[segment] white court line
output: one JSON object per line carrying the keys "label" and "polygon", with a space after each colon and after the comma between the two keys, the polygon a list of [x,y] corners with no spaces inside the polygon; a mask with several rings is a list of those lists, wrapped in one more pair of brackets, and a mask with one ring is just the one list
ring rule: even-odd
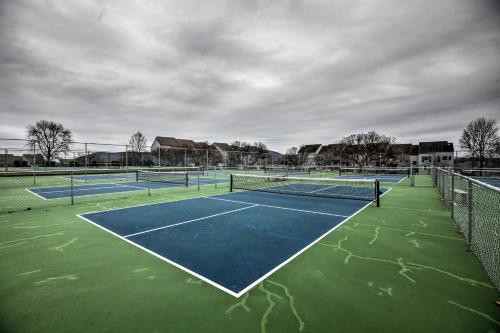
{"label": "white court line", "polygon": [[306,193],[314,193],[322,191],[328,189],[335,187],[337,187],[340,185],[331,185],[333,186],[329,186],[325,188],[320,188],[322,189],[314,190]]}
{"label": "white court line", "polygon": [[254,205],[241,208],[232,210],[203,217],[186,221],[181,222],[165,226],[151,229],[131,234],[122,236],[126,238],[134,236],[151,232],[168,228],[176,226],[194,222],[207,219],[236,212],[259,206],[258,204],[254,204]]}
{"label": "white court line", "polygon": [[166,262],[177,268],[178,268],[186,272],[207,283],[235,297],[239,297],[242,296],[238,294],[211,280],[171,260],[164,257],[159,254],[140,245],[111,231],[96,223],[78,214],[77,217],[78,217],[105,231],[122,240]]}
{"label": "white court line", "polygon": [[[111,231],[100,225],[78,214],[78,217],[109,233],[146,252],[174,266],[219,289],[237,298],[241,297],[243,295],[258,284],[263,281],[275,272],[287,264],[314,245],[333,231],[345,223],[363,210],[372,203],[368,203],[350,216],[346,218],[334,227],[323,234],[315,240],[275,267],[248,286],[237,293],[236,293],[217,283],[175,262],[160,255],[159,254],[140,245]],[[161,204],[163,203],[156,203],[152,204],[139,205],[142,206],[147,206]],[[206,196],[202,198],[207,198],[219,200],[225,200],[223,199],[213,198]],[[120,208],[116,209],[110,209],[113,210],[117,210],[130,209],[128,208]],[[381,197],[391,190],[390,188],[381,195]],[[180,200],[180,201],[189,200],[193,199],[193,198]]]}
{"label": "white court line", "polygon": [[[264,280],[278,270],[287,264],[314,245],[329,234],[342,225],[373,203],[371,202],[365,205],[351,215],[347,217],[342,221],[331,229],[326,232],[313,241],[305,247],[274,268],[268,272],[251,284],[239,292],[236,296],[238,298],[245,294],[248,291]],[[381,197],[390,191],[390,188],[380,196]]]}
{"label": "white court line", "polygon": [[256,205],[258,206],[272,208],[286,210],[302,212],[323,215],[341,217],[347,217],[346,215],[342,215],[330,213],[321,212],[305,210],[276,206],[263,204],[250,202],[241,201],[235,200],[225,199],[213,197],[206,196],[201,198],[224,201],[237,203],[246,204]]}
{"label": "white court line", "polygon": [[45,198],[34,192],[29,189],[25,189],[25,190],[38,197],[44,200],[48,200],[49,199]]}
{"label": "white court line", "polygon": [[[95,187],[87,188],[78,188],[78,186],[74,186],[73,188],[73,191],[85,191],[103,189],[108,189],[115,188],[119,187],[118,184],[114,184],[114,186]],[[67,192],[71,192],[71,189],[66,189],[68,190],[63,190],[43,191],[39,191],[39,193],[43,194],[58,193]],[[87,185],[82,185],[85,186]]]}
{"label": "white court line", "polygon": [[[129,207],[114,208],[102,210],[86,212],[85,215],[90,214],[94,214],[104,212],[120,210],[124,210],[133,208],[149,206],[160,205],[176,202],[180,202],[185,201],[199,199],[204,197],[191,197],[190,198],[186,198],[178,200],[166,201],[151,203],[141,204]],[[216,196],[221,195],[220,193],[216,193],[211,196]],[[205,196],[205,197],[209,197],[210,196]]]}
{"label": "white court line", "polygon": [[124,184],[115,184],[118,185],[120,187],[121,187],[133,188],[143,190],[147,190],[147,187],[143,187],[135,186]]}

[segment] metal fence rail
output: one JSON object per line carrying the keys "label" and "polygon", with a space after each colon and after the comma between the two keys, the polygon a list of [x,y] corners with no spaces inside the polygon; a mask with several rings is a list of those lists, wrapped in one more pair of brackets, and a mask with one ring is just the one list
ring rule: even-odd
{"label": "metal fence rail", "polygon": [[437,168],[436,173],[435,183],[457,226],[466,239],[468,248],[475,254],[481,263],[496,289],[500,294],[500,189],[469,177],[458,174],[451,171]]}

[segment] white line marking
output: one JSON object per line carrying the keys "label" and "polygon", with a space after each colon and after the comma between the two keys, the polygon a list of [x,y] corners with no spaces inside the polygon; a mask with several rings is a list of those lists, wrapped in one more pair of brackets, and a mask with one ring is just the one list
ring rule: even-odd
{"label": "white line marking", "polygon": [[[334,227],[326,232],[308,245],[271,270],[267,273],[245,288],[236,294],[237,299],[243,295],[248,291],[264,280],[285,265],[314,245],[333,231],[345,223],[366,208],[372,204],[372,202],[370,202],[351,215],[349,216]],[[390,189],[382,193],[381,197],[390,191]]]}
{"label": "white line marking", "polygon": [[328,189],[335,187],[337,187],[340,185],[331,185],[333,186],[328,186],[328,187],[315,190],[308,192],[309,193],[314,193],[322,191]]}
{"label": "white line marking", "polygon": [[40,198],[44,200],[48,200],[49,199],[45,198],[34,192],[29,189],[24,189],[27,191]]}
{"label": "white line marking", "polygon": [[[329,234],[373,203],[368,203],[353,214],[342,221],[334,227],[322,235],[298,252],[271,270],[238,293],[236,293],[213,281],[179,264],[160,255],[155,252],[144,247],[107,229],[100,225],[78,214],[76,215],[80,218],[107,232],[148,253],[186,272],[211,285],[229,294],[234,297],[239,298],[251,289],[298,256],[314,245]],[[157,205],[163,203],[155,203],[153,204],[146,204],[141,206]],[[206,198],[220,200],[225,200],[223,199],[213,198],[206,196],[202,198]],[[381,195],[381,197],[391,190],[390,188]],[[196,199],[199,198],[190,198],[188,199],[178,200],[180,201]],[[129,208],[110,209],[115,210],[131,209]]]}
{"label": "white line marking", "polygon": [[[119,210],[123,210],[140,207],[158,205],[166,204],[176,202],[191,200],[200,199],[200,197],[190,197],[192,198],[187,198],[178,200],[166,201],[151,203],[141,204],[133,206],[128,207],[116,208],[106,209],[104,210],[92,211],[84,213],[84,215],[99,213],[103,212]],[[216,193],[211,196],[216,196],[221,195],[220,193]],[[206,196],[204,197],[208,197],[210,196]],[[176,188],[178,187],[173,187]]]}
{"label": "white line marking", "polygon": [[115,184],[119,186],[118,187],[134,188],[136,189],[145,190],[148,188],[146,187],[135,186],[124,184]]}
{"label": "white line marking", "polygon": [[[120,187],[119,184],[113,184],[113,186],[92,187],[86,188],[78,188],[78,186],[74,186],[73,189],[74,192],[79,191],[87,191],[92,190],[107,189],[118,188]],[[71,189],[66,189],[68,190],[59,190],[39,191],[39,193],[44,194],[56,193],[67,192],[71,192]],[[85,186],[87,185],[82,185]],[[62,187],[57,187],[60,188]]]}
{"label": "white line marking", "polygon": [[162,256],[157,253],[146,248],[130,240],[119,235],[84,217],[78,214],[77,216],[82,219],[105,231],[122,240],[166,262],[186,272],[207,283],[235,297],[240,297],[240,295],[209,279],[177,263]]}
{"label": "white line marking", "polygon": [[237,203],[246,204],[256,205],[264,207],[271,208],[286,210],[308,213],[323,215],[341,217],[348,217],[345,215],[341,215],[337,214],[306,210],[296,209],[285,207],[276,206],[249,202],[234,200],[218,198],[205,196],[206,197],[201,197],[207,199],[224,201]]}
{"label": "white line marking", "polygon": [[168,228],[176,226],[208,219],[215,217],[232,213],[252,208],[259,206],[258,204],[254,204],[254,205],[241,208],[228,211],[198,218],[177,223],[161,227],[151,229],[131,234],[122,236],[126,238],[134,236],[151,232]]}

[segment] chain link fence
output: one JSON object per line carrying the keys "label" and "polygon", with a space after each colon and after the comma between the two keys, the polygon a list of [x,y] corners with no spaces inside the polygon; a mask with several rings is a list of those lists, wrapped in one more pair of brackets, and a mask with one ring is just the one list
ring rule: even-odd
{"label": "chain link fence", "polygon": [[446,205],[451,210],[451,215],[459,229],[466,239],[468,248],[475,254],[482,264],[487,274],[500,294],[500,188],[487,184],[475,179],[444,169],[436,168],[435,184]]}

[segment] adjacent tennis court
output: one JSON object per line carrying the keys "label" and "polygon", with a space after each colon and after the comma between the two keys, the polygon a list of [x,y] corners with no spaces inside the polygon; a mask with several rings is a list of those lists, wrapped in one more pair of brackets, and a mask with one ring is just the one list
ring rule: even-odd
{"label": "adjacent tennis court", "polygon": [[[346,190],[323,186],[324,193],[328,193],[330,197],[317,196],[287,195],[249,191],[171,202],[85,214],[80,217],[155,256],[188,272],[193,275],[234,296],[238,297],[281,267],[371,203],[365,200],[334,198],[335,193],[342,197]],[[317,191],[319,185],[313,185]]]}
{"label": "adjacent tennis court", "polygon": [[[72,195],[76,197],[107,194],[135,191],[143,191],[149,188],[152,190],[158,189],[162,189],[185,186],[185,184],[179,183],[174,183],[155,181],[138,181],[134,182],[122,182],[116,183],[94,184],[76,185],[72,187],[68,186],[39,187],[26,189],[26,190],[39,197],[46,200],[68,198]],[[222,183],[227,183],[228,179],[199,178],[199,185],[204,185]],[[195,179],[189,179],[189,186],[198,186],[198,179],[194,178]]]}
{"label": "adjacent tennis court", "polygon": [[344,175],[336,177],[336,178],[343,179],[376,179],[380,181],[380,182],[389,183],[399,183],[403,181],[408,178],[407,176],[403,175],[386,175],[366,174],[355,174],[351,175]]}
{"label": "adjacent tennis court", "polygon": [[481,177],[480,177],[475,177],[473,178],[479,181],[495,187],[500,188],[500,178]]}

